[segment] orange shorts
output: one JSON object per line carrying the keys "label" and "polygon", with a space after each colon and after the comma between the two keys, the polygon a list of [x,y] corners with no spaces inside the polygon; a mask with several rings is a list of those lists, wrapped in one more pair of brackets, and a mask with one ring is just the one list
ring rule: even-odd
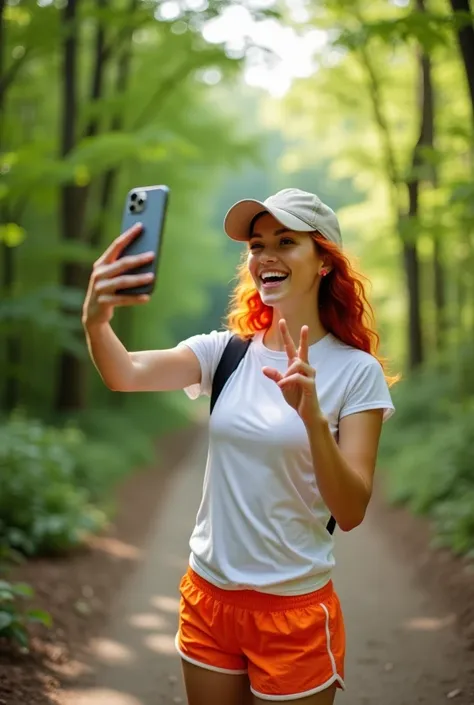
{"label": "orange shorts", "polygon": [[182,658],[195,665],[219,672],[233,674],[248,674],[252,692],[262,699],[295,699],[316,693],[334,684],[344,690],[345,629],[340,604],[331,582],[316,592],[297,596],[274,596],[251,590],[224,590],[212,585],[189,568],[180,585],[181,594],[179,628],[175,644]]}

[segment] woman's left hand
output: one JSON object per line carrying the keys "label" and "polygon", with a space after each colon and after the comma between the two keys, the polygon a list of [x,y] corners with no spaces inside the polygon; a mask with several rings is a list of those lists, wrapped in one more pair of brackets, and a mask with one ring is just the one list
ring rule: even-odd
{"label": "woman's left hand", "polygon": [[314,419],[322,417],[315,385],[316,371],[309,363],[308,354],[308,326],[303,326],[301,330],[298,350],[290,334],[285,320],[281,318],[279,325],[288,359],[288,369],[284,375],[274,368],[264,367],[263,372],[267,377],[277,383],[281,390],[285,400],[292,408],[296,410],[305,425],[309,425]]}

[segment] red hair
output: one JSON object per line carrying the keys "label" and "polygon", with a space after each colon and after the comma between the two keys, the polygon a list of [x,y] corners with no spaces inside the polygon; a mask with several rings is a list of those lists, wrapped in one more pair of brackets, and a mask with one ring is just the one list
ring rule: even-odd
{"label": "red hair", "polygon": [[[326,265],[331,267],[329,274],[321,280],[318,303],[320,319],[324,328],[342,342],[371,354],[379,361],[385,372],[387,382],[391,385],[397,381],[398,377],[391,377],[386,373],[386,361],[378,355],[379,336],[376,330],[374,312],[366,293],[367,278],[355,271],[348,258],[338,246],[329,241],[318,233],[311,235]],[[251,275],[245,259],[239,267],[237,275],[238,281],[232,296],[227,317],[227,326],[232,333],[245,337],[251,337],[255,332],[268,329],[272,323],[273,309],[262,302]]]}

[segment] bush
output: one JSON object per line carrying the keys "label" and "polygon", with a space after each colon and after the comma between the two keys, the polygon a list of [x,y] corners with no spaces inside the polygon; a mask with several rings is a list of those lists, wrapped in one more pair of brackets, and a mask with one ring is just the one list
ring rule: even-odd
{"label": "bush", "polygon": [[387,470],[388,499],[393,502],[407,505],[413,512],[429,516],[433,521],[437,544],[448,546],[458,553],[468,553],[474,550],[474,399],[469,397],[462,399],[459,394],[459,380],[454,372],[433,367],[414,375],[406,382],[400,384],[393,397],[398,411],[383,431],[379,463]]}
{"label": "bush", "polygon": [[14,417],[5,425],[0,428],[0,475],[2,479],[2,491],[0,495],[0,539],[28,554],[61,552],[79,544],[87,533],[99,530],[105,523],[105,514],[92,505],[90,491],[78,482],[85,454],[89,453],[84,435],[76,429],[58,429],[45,426],[38,421],[30,421],[20,417]]}
{"label": "bush", "polygon": [[25,648],[29,645],[28,625],[38,623],[49,628],[52,624],[51,616],[46,611],[35,609],[26,609],[24,602],[34,597],[34,590],[27,583],[11,583],[3,578],[14,557],[13,552],[3,544],[0,549],[0,637],[18,643],[21,647]]}
{"label": "bush", "polygon": [[0,496],[0,540],[28,555],[61,553],[82,543],[88,534],[100,531],[106,524],[114,508],[114,489],[119,480],[138,467],[149,465],[156,457],[155,436],[186,424],[189,420],[181,399],[174,399],[172,404],[166,398],[159,404],[150,396],[138,395],[116,410],[89,410],[82,415],[68,418],[62,428],[48,426],[38,420],[29,420],[19,411],[0,427],[0,474],[2,485]]}

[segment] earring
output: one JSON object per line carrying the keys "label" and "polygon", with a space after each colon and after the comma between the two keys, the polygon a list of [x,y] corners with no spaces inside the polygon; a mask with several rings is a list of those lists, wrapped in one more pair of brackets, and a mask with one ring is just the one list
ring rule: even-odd
{"label": "earring", "polygon": [[325,277],[328,273],[329,272],[325,269],[322,269],[320,273],[321,277]]}

